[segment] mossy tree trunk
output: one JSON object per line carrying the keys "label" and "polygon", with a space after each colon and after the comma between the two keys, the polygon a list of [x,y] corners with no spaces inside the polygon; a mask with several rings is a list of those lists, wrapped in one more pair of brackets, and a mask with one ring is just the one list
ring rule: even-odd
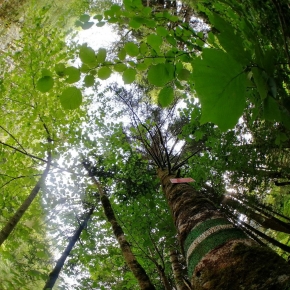
{"label": "mossy tree trunk", "polygon": [[139,284],[140,290],[155,290],[155,286],[151,282],[149,277],[144,269],[138,261],[136,257],[132,251],[131,247],[125,236],[124,232],[118,221],[116,217],[110,201],[106,194],[104,192],[101,185],[94,176],[90,176],[92,180],[98,189],[100,195],[100,199],[104,210],[105,215],[108,221],[111,225],[113,232],[119,244],[123,257]]}
{"label": "mossy tree trunk", "polygon": [[186,284],[185,284],[183,275],[183,271],[181,263],[179,261],[178,257],[178,253],[177,251],[172,249],[170,252],[170,258],[172,269],[177,290],[188,290],[191,288]]}
{"label": "mossy tree trunk", "polygon": [[197,290],[202,289],[226,290],[239,289],[274,289],[285,290],[290,288],[290,267],[284,260],[271,250],[266,247],[262,247],[228,221],[219,210],[215,207],[213,203],[200,193],[195,191],[189,184],[171,184],[170,179],[176,176],[170,176],[167,171],[159,169],[158,174],[178,232],[179,237],[179,241],[185,257],[188,269],[188,276],[190,277],[193,289]]}

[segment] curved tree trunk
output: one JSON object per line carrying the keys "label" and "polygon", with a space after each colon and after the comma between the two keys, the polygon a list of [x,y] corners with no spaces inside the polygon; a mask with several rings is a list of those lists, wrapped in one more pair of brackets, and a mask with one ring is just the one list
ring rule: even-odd
{"label": "curved tree trunk", "polygon": [[169,179],[175,176],[170,176],[167,171],[159,169],[158,174],[178,232],[181,247],[186,258],[188,270],[188,276],[190,277],[193,289],[197,290],[202,289],[227,290],[238,289],[289,289],[290,285],[290,267],[284,260],[271,250],[266,247],[262,247],[254,241],[246,236],[241,230],[234,227],[213,204],[212,202],[196,191],[188,184],[172,184]]}
{"label": "curved tree trunk", "polygon": [[66,248],[61,256],[58,260],[54,268],[50,274],[48,279],[43,289],[44,290],[48,290],[52,289],[55,283],[58,278],[63,266],[65,262],[65,261],[79,238],[83,230],[86,226],[90,218],[94,211],[94,207],[92,207],[88,213],[86,215],[83,221],[80,225],[79,227],[71,238]]}
{"label": "curved tree trunk", "polygon": [[50,152],[48,155],[48,159],[46,167],[42,175],[37,183],[29,195],[15,213],[9,220],[4,227],[0,232],[0,247],[4,241],[5,241],[16,226],[22,217],[23,215],[29,207],[37,195],[41,187],[47,176],[50,169],[51,161],[51,155]]}
{"label": "curved tree trunk", "polygon": [[141,290],[155,290],[154,286],[151,282],[143,267],[140,265],[132,251],[129,243],[126,239],[125,235],[115,216],[114,212],[109,199],[104,192],[100,184],[94,176],[90,176],[97,187],[99,192],[102,205],[104,209],[105,216],[110,223],[112,227],[115,236],[120,246],[123,255],[126,262],[139,284]]}
{"label": "curved tree trunk", "polygon": [[177,290],[188,290],[191,288],[185,284],[184,281],[182,266],[181,265],[178,258],[178,252],[175,250],[171,250],[170,253],[170,258],[172,269]]}

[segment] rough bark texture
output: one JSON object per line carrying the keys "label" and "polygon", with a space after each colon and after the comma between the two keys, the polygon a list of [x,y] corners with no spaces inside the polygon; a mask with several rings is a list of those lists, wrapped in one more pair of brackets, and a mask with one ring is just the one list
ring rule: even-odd
{"label": "rough bark texture", "polygon": [[51,159],[51,157],[49,153],[47,164],[45,169],[41,177],[29,195],[15,213],[9,220],[1,231],[0,234],[0,247],[4,241],[5,241],[16,226],[22,217],[33,201],[37,195],[41,187],[47,176],[50,169]]}
{"label": "rough bark texture", "polygon": [[83,221],[80,225],[79,227],[71,238],[66,248],[61,256],[57,262],[54,268],[50,274],[48,279],[43,289],[48,290],[52,289],[57,279],[68,256],[79,238],[83,230],[86,226],[90,218],[94,211],[94,208],[91,208],[89,212],[86,215]]}
{"label": "rough bark texture", "polygon": [[171,250],[170,253],[170,258],[172,269],[177,290],[188,290],[191,288],[185,284],[183,278],[183,271],[181,263],[179,261],[178,256],[178,252],[175,250]]}
{"label": "rough bark texture", "polygon": [[98,188],[101,199],[101,202],[104,209],[105,215],[107,219],[110,223],[112,227],[115,236],[120,246],[122,253],[127,264],[131,270],[133,274],[139,283],[140,289],[145,290],[155,290],[154,286],[151,282],[143,267],[140,265],[132,251],[129,243],[126,239],[123,231],[116,218],[112,207],[109,198],[105,194],[102,189],[98,181],[93,176],[92,178],[94,182]]}
{"label": "rough bark texture", "polygon": [[254,241],[250,239],[240,230],[234,227],[215,207],[209,200],[199,193],[194,190],[189,184],[172,184],[169,179],[175,176],[169,176],[168,172],[160,169],[158,173],[167,200],[179,235],[180,244],[187,261],[188,273],[191,278],[192,288],[196,290],[203,289],[225,290],[240,289],[258,289],[256,290],[269,289],[286,290],[290,288],[290,266],[280,257],[275,253],[266,247],[262,247]]}

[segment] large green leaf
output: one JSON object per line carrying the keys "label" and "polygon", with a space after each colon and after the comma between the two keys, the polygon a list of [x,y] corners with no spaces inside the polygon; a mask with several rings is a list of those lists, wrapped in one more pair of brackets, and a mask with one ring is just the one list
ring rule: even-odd
{"label": "large green leaf", "polygon": [[220,43],[223,47],[235,60],[243,65],[246,65],[250,63],[251,59],[249,52],[245,50],[245,46],[239,32],[234,29],[229,22],[226,21],[221,17],[217,14],[213,14],[209,17],[211,21],[214,25],[220,32],[217,36],[218,39]]}
{"label": "large green leaf", "polygon": [[77,88],[73,86],[74,87],[70,87],[66,88],[60,96],[60,101],[63,108],[66,109],[72,110],[76,109],[81,105],[82,101],[82,96],[81,91]]}
{"label": "large green leaf", "polygon": [[45,77],[40,78],[37,82],[36,86],[39,91],[43,93],[48,92],[53,86],[54,82],[52,77],[48,76],[43,76]]}
{"label": "large green leaf", "polygon": [[55,70],[56,74],[60,76],[64,76],[65,66],[65,64],[63,63],[59,63],[55,65]]}
{"label": "large green leaf", "polygon": [[80,16],[79,20],[83,22],[88,22],[90,19],[90,15],[86,14],[84,14]]}
{"label": "large green leaf", "polygon": [[86,75],[84,79],[84,83],[86,87],[90,87],[94,85],[95,81],[94,76],[92,75]]}
{"label": "large green leaf", "polygon": [[98,77],[103,80],[105,80],[109,78],[112,72],[110,68],[106,67],[103,67],[99,69],[98,72]]}
{"label": "large green leaf", "polygon": [[281,121],[281,112],[279,108],[279,106],[276,100],[273,98],[269,96],[264,100],[264,118],[269,121]]}
{"label": "large green leaf", "polygon": [[125,44],[124,48],[126,52],[129,56],[134,57],[138,55],[139,53],[139,49],[137,45],[132,42],[129,42]]}
{"label": "large green leaf", "polygon": [[156,86],[161,87],[165,85],[169,82],[174,79],[174,67],[172,64],[166,63],[164,64],[159,64],[151,66],[148,72],[148,81],[152,84]]}
{"label": "large green leaf", "polygon": [[263,71],[257,68],[252,68],[253,75],[255,84],[256,84],[257,88],[258,91],[262,100],[264,100],[267,96],[269,88],[268,87],[267,82],[265,78],[265,74],[263,74]]}
{"label": "large green leaf", "polygon": [[192,77],[195,84],[195,89],[200,100],[202,108],[202,112],[201,123],[212,122],[218,125],[221,130],[226,130],[234,127],[242,113],[245,106],[246,80],[246,74],[244,74],[242,66],[226,53],[220,50],[212,49],[204,49],[202,56],[202,58],[196,58],[193,62],[193,73]]}
{"label": "large green leaf", "polygon": [[130,69],[125,70],[122,76],[122,78],[125,84],[129,84],[133,82],[135,79],[136,74],[136,70],[132,68],[128,68]]}
{"label": "large green leaf", "polygon": [[77,67],[69,66],[71,67],[67,67],[64,71],[64,74],[69,77],[66,80],[69,84],[74,83],[80,80],[80,73],[79,69],[75,68]]}
{"label": "large green leaf", "polygon": [[102,48],[101,47],[98,51],[97,56],[97,61],[100,63],[106,62],[105,61],[107,53],[106,49]]}
{"label": "large green leaf", "polygon": [[80,49],[79,56],[82,62],[90,66],[93,66],[96,62],[96,58],[95,51],[90,47],[88,47],[84,45],[82,45]]}
{"label": "large green leaf", "polygon": [[174,98],[174,91],[172,87],[165,87],[159,92],[158,99],[158,100],[160,104],[162,107],[166,107],[170,105],[173,102]]}
{"label": "large green leaf", "polygon": [[126,70],[127,68],[128,67],[124,64],[122,63],[118,63],[114,65],[114,70],[118,72],[122,72]]}
{"label": "large green leaf", "polygon": [[159,36],[155,34],[149,34],[151,35],[147,36],[147,43],[157,52],[161,51],[160,50],[160,47],[162,43],[162,37]]}

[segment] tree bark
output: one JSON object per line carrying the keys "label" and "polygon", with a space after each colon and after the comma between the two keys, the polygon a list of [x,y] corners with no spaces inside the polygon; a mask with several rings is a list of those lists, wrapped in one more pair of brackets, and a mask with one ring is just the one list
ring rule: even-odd
{"label": "tree bark", "polygon": [[188,290],[191,288],[184,283],[183,270],[178,258],[178,252],[175,250],[171,250],[170,253],[170,257],[171,265],[177,290]]}
{"label": "tree bark", "polygon": [[44,290],[48,290],[52,289],[55,283],[59,276],[60,271],[61,271],[66,260],[71,251],[79,238],[83,230],[86,226],[90,218],[94,211],[94,207],[92,207],[88,213],[86,215],[83,221],[80,225],[79,227],[71,238],[66,248],[61,256],[57,262],[54,268],[50,274],[48,279],[43,289]]}
{"label": "tree bark", "polygon": [[37,195],[41,187],[47,176],[50,169],[51,161],[51,155],[49,152],[48,157],[48,159],[46,167],[42,175],[37,183],[29,195],[15,213],[9,220],[4,227],[0,232],[0,246],[1,246],[3,242],[7,239],[22,217],[33,201]]}
{"label": "tree bark", "polygon": [[198,290],[205,289],[223,290],[242,289],[290,289],[290,267],[285,260],[266,247],[261,246],[247,236],[244,232],[234,227],[214,205],[212,202],[196,191],[188,184],[172,184],[169,179],[175,176],[170,176],[167,171],[159,169],[158,174],[178,232],[180,244],[186,259],[188,270],[188,275],[191,279],[192,289]]}
{"label": "tree bark", "polygon": [[101,201],[104,211],[105,215],[107,219],[110,223],[112,227],[115,236],[120,246],[122,253],[127,264],[135,277],[139,283],[140,289],[145,290],[155,290],[155,289],[144,269],[137,260],[131,249],[129,242],[127,241],[124,233],[116,218],[112,207],[109,199],[103,191],[101,186],[94,176],[90,176],[97,187],[99,192]]}

